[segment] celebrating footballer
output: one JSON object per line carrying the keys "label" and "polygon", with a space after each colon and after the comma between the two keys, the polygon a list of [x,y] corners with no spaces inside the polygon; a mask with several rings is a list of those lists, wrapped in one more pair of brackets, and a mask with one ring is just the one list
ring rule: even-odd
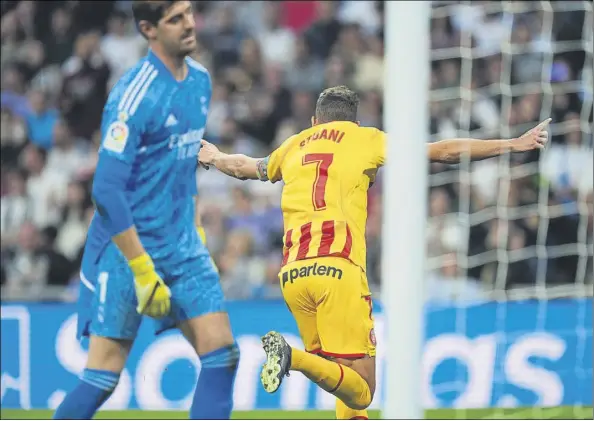
{"label": "celebrating footballer", "polygon": [[[292,348],[278,332],[270,332],[262,339],[267,358],[260,377],[265,390],[271,393],[278,389],[284,377],[294,370],[302,373],[322,388],[337,397],[336,415],[338,419],[365,419],[374,395],[376,378],[375,355],[376,351],[371,296],[366,276],[366,255],[365,228],[367,216],[367,191],[373,182],[378,169],[384,165],[386,154],[386,134],[377,128],[362,127],[357,123],[358,95],[344,85],[324,90],[318,98],[311,128],[291,137],[267,157],[261,159],[222,153],[213,145],[205,141],[199,155],[199,162],[206,167],[212,165],[231,177],[284,183],[281,202],[284,221],[284,241],[282,266],[279,275],[283,296],[297,323],[306,351]],[[549,118],[519,138],[494,140],[462,139],[445,140],[428,145],[428,156],[431,161],[455,163],[467,152],[472,160],[492,157],[508,152],[519,152],[543,148],[547,140]]]}

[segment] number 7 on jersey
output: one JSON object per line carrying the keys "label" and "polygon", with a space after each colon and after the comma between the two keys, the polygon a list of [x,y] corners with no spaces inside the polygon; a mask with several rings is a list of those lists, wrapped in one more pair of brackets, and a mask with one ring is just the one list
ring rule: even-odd
{"label": "number 7 on jersey", "polygon": [[325,210],[326,208],[325,194],[329,168],[333,161],[333,154],[327,153],[313,153],[304,155],[302,165],[316,164],[316,176],[313,184],[312,199],[313,206],[315,211]]}

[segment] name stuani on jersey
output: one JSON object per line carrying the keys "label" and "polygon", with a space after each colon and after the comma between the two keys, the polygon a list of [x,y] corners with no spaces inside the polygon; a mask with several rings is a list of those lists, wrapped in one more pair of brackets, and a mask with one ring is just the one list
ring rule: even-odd
{"label": "name stuani on jersey", "polygon": [[300,142],[300,147],[302,148],[311,142],[319,140],[330,140],[336,143],[340,143],[344,136],[346,132],[340,130],[334,129],[327,129],[325,128],[317,131]]}

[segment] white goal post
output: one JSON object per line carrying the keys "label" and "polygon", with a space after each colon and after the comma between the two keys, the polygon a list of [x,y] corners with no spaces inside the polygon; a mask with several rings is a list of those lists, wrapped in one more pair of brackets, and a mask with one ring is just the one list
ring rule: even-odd
{"label": "white goal post", "polygon": [[[592,1],[504,1],[385,1],[384,128],[388,135],[387,163],[379,178],[383,188],[381,281],[385,336],[385,357],[382,380],[382,417],[388,419],[423,419],[424,409],[455,409],[462,420],[470,409],[496,419],[510,410],[522,418],[540,418],[542,409],[583,417],[584,410],[592,416],[592,315],[594,288],[594,255],[593,60],[594,15]],[[427,164],[427,142],[449,138],[515,138],[550,116],[553,120],[549,128],[550,141],[545,150],[511,154],[471,163],[466,153],[458,165]]]}
{"label": "white goal post", "polygon": [[384,117],[384,127],[388,135],[387,164],[385,168],[383,189],[384,211],[382,238],[382,290],[387,327],[386,389],[382,415],[385,419],[423,419],[423,410],[421,402],[421,369],[422,339],[424,335],[423,315],[425,264],[425,242],[427,171],[427,159],[426,146],[429,136],[427,125],[430,54],[429,30],[431,1],[387,1],[386,6]]}

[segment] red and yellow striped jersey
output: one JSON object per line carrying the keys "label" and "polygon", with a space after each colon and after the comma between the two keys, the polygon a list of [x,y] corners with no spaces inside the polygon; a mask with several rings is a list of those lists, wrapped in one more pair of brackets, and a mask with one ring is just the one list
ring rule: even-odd
{"label": "red and yellow striped jersey", "polygon": [[289,138],[267,158],[266,170],[268,179],[274,182],[282,179],[284,183],[281,202],[284,221],[284,236],[283,265],[298,260],[326,256],[337,256],[347,259],[366,270],[366,258],[365,230],[367,215],[367,191],[374,179],[378,168],[383,165],[385,158],[385,134],[378,129],[362,127],[352,122],[338,121],[315,126]]}

